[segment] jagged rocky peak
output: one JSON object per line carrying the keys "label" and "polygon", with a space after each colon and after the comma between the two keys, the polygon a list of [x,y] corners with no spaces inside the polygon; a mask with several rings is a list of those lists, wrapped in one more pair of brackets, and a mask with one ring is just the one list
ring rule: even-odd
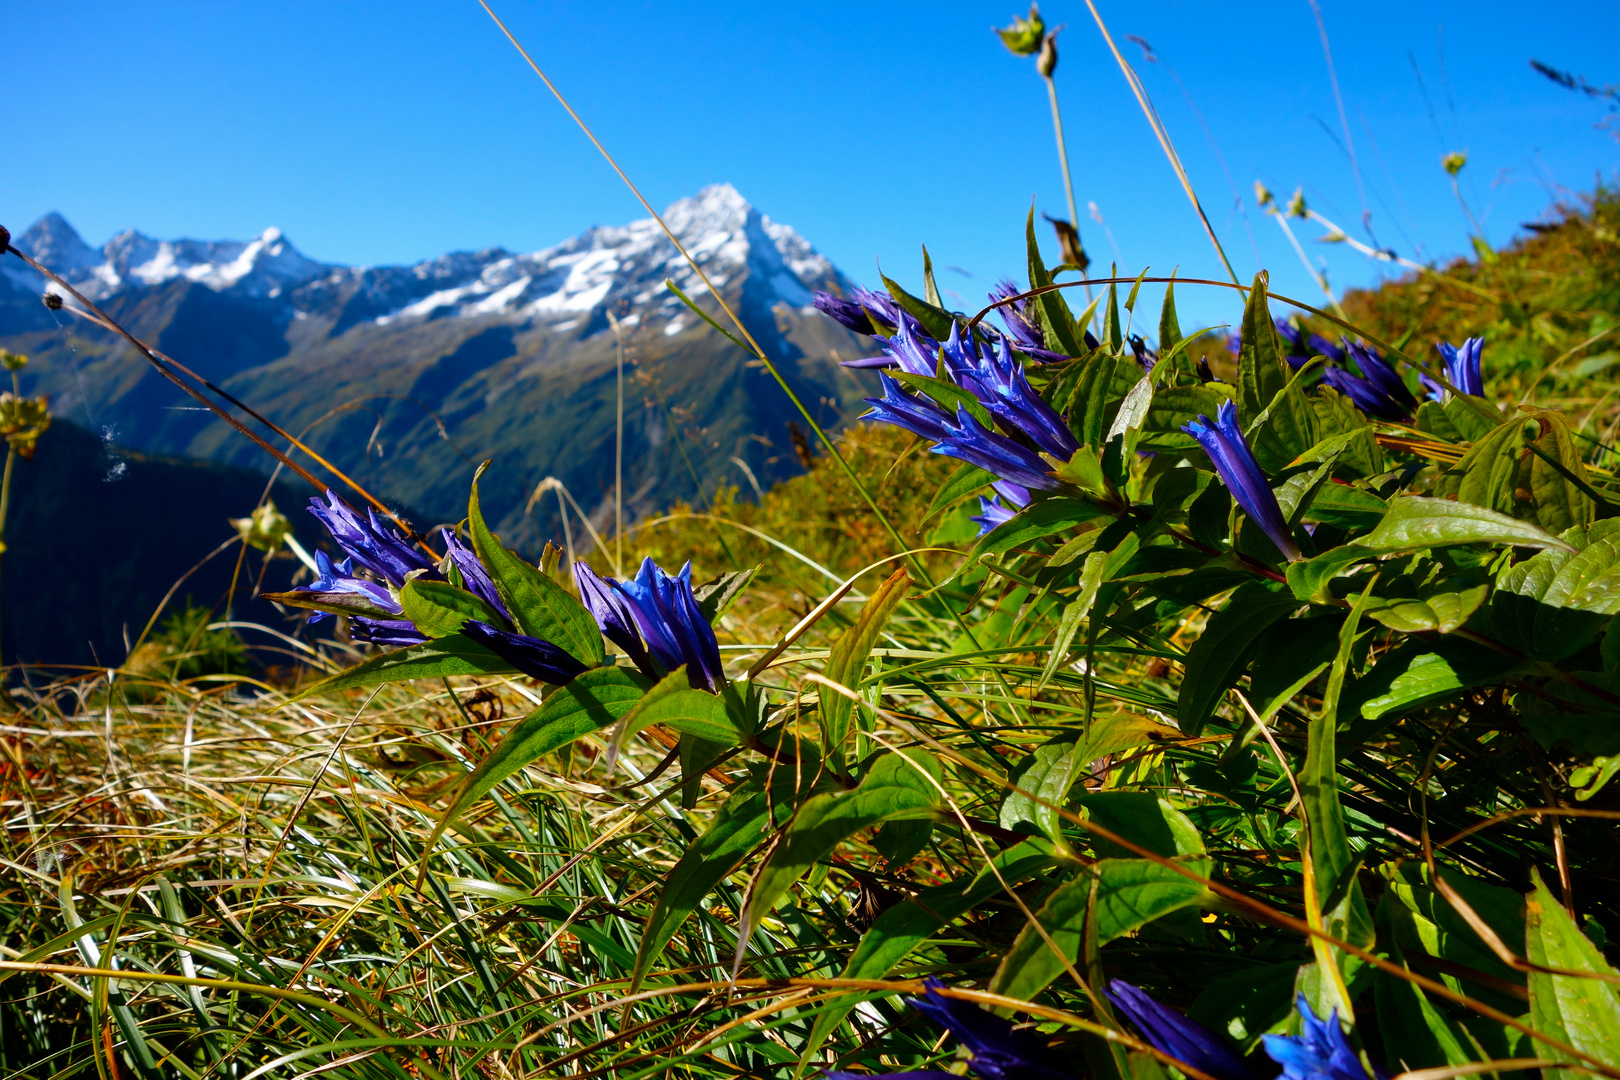
{"label": "jagged rocky peak", "polygon": [[[455,316],[503,315],[569,328],[606,306],[627,303],[634,318],[679,322],[680,303],[663,285],[670,278],[691,296],[704,292],[704,285],[652,217],[616,226],[596,226],[549,249],[518,255],[501,248],[449,253],[410,266],[346,267],[309,260],[274,227],[250,241],[155,240],[131,229],[114,236],[98,251],[88,246],[60,215],[52,212],[19,238],[16,244],[95,299],[129,288],[185,279],[215,290],[259,297],[283,297],[301,312],[341,309],[336,328],[367,320],[380,324]],[[840,273],[797,232],[758,213],[731,184],[720,182],[669,205],[662,218],[718,290],[745,281],[752,302],[804,307],[813,289],[845,285]]]}

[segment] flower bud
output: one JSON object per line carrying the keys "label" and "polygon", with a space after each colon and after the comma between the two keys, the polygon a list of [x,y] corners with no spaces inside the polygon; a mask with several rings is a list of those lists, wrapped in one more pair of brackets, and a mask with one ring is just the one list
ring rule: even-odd
{"label": "flower bud", "polygon": [[1461,152],[1452,152],[1445,155],[1442,159],[1442,165],[1446,172],[1453,177],[1457,176],[1467,163],[1467,151]]}
{"label": "flower bud", "polygon": [[1042,49],[1045,35],[1045,27],[1036,3],[1032,3],[1027,17],[1023,18],[1015,16],[1011,25],[996,30],[1006,48],[1016,55],[1024,56],[1034,54]]}
{"label": "flower bud", "polygon": [[42,295],[42,302],[47,309],[54,311],[60,310],[64,303],[63,298],[60,294],[53,292],[47,292]]}
{"label": "flower bud", "polygon": [[1287,212],[1289,216],[1304,218],[1308,216],[1307,206],[1303,193],[1303,187],[1297,189],[1288,202]]}
{"label": "flower bud", "polygon": [[9,246],[11,234],[4,226],[0,226],[0,254],[3,254]]}
{"label": "flower bud", "polygon": [[1037,60],[1037,69],[1043,77],[1050,78],[1055,70],[1058,58],[1056,46],[1056,32],[1045,34]]}
{"label": "flower bud", "polygon": [[291,523],[271,501],[254,509],[250,517],[229,520],[245,543],[261,551],[274,552],[280,548],[291,531]]}
{"label": "flower bud", "polygon": [[4,349],[0,349],[0,364],[8,371],[18,371],[28,364],[28,359],[27,355],[16,354]]}
{"label": "flower bud", "polygon": [[1263,208],[1269,208],[1273,203],[1274,199],[1273,195],[1270,191],[1262,182],[1257,180],[1254,185],[1255,194],[1258,205]]}

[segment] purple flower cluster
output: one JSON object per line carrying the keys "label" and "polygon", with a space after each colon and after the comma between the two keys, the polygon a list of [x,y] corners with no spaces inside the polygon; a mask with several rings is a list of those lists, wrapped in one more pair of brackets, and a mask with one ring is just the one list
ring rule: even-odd
{"label": "purple flower cluster", "polygon": [[1342,363],[1346,356],[1346,350],[1323,336],[1312,332],[1307,334],[1287,319],[1276,319],[1275,324],[1279,334],[1283,337],[1288,346],[1285,358],[1291,367],[1297,369],[1313,356],[1321,355],[1336,363]]}
{"label": "purple flower cluster", "polygon": [[[703,617],[692,589],[690,562],[672,577],[648,558],[635,578],[623,583],[596,575],[585,563],[575,562],[573,569],[583,600],[604,636],[619,646],[642,671],[654,678],[685,664],[692,687],[717,693],[726,682],[715,633]],[[294,591],[355,594],[374,607],[402,618],[351,617],[354,636],[382,646],[408,646],[428,640],[404,614],[396,592],[412,578],[443,581],[445,576],[429,555],[380,522],[372,512],[363,518],[328,490],[325,501],[312,499],[311,508],[345,556],[334,565],[324,552],[316,552],[319,579]],[[461,631],[530,677],[553,683],[566,683],[586,669],[586,665],[554,643],[481,620],[467,620]],[[487,603],[509,625],[513,620],[488,571],[475,552],[447,528],[441,534],[446,548],[445,565],[453,568],[463,587]],[[328,613],[313,611],[308,622],[320,622]],[[363,577],[353,569],[357,565],[373,577]]]}
{"label": "purple flower cluster", "polygon": [[1034,391],[1005,341],[992,344],[964,335],[956,327],[945,343],[939,343],[923,334],[904,312],[896,335],[880,341],[898,369],[931,378],[941,366],[952,381],[979,402],[998,430],[990,430],[961,403],[953,413],[927,396],[910,392],[888,374],[881,376],[882,397],[866,399],[873,409],[866,416],[899,426],[935,443],[934,452],[956,457],[982,468],[1024,489],[1057,490],[1058,486],[1042,453],[1066,463],[1079,447],[1063,418]]}
{"label": "purple flower cluster", "polygon": [[1394,421],[1405,421],[1411,418],[1417,406],[1417,401],[1392,365],[1372,347],[1346,340],[1344,352],[1352,359],[1360,372],[1359,376],[1342,367],[1330,364],[1323,374],[1323,381],[1348,397],[1363,412],[1376,418]]}

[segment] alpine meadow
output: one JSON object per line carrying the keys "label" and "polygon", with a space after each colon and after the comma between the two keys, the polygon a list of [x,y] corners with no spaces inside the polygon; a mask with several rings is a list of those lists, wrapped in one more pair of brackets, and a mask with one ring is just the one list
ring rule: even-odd
{"label": "alpine meadow", "polygon": [[[725,182],[655,210],[613,144],[547,75],[550,43],[525,39],[483,0],[461,13],[499,41],[513,80],[547,95],[646,215],[526,253],[491,247],[402,265],[354,266],[307,257],[277,228],[241,241],[156,240],[130,228],[96,249],[56,212],[0,231],[0,430],[7,442],[0,493],[0,1080],[580,1079],[1389,1080],[1620,1078],[1620,735],[1620,190],[1601,174],[1580,191],[1550,188],[1545,212],[1506,240],[1488,237],[1460,145],[1418,181],[1455,198],[1466,255],[1390,247],[1316,195],[1237,191],[1228,221],[1196,184],[1141,73],[1175,69],[1084,0],[1060,27],[1036,6],[978,40],[985,65],[1017,65],[1042,112],[1025,161],[909,141],[899,115],[857,110],[838,119],[921,166],[1061,174],[1063,195],[1004,222],[1022,254],[1019,278],[982,281],[934,256],[867,286]],[[1165,206],[1202,246],[1129,267],[1086,186],[1097,110],[1145,124],[1157,155],[1128,165],[1175,179]],[[1223,240],[1238,217],[1295,251],[1310,294],[1237,271]],[[1537,60],[1512,75],[1591,110],[1613,164],[1620,90]],[[1073,94],[1060,58],[1086,34],[1107,46],[1110,97]],[[1309,0],[1342,126],[1316,121],[1361,170],[1333,57],[1321,6]],[[1362,260],[1368,285],[1340,289],[1304,240]]]}

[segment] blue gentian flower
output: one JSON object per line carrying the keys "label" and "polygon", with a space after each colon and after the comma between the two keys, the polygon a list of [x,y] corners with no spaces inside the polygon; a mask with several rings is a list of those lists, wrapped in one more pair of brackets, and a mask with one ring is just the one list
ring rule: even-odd
{"label": "blue gentian flower", "polygon": [[[1460,348],[1447,342],[1436,342],[1436,348],[1443,360],[1448,381],[1465,395],[1484,396],[1481,357],[1483,339],[1479,337],[1469,337]],[[1422,380],[1432,399],[1443,400],[1446,390],[1436,381],[1425,376]]]}
{"label": "blue gentian flower", "polygon": [[[958,384],[971,391],[997,420],[1005,433],[1027,437],[1039,450],[1067,462],[1080,447],[1063,418],[1035,392],[1028,382],[1021,366],[1014,363],[1010,351],[1004,348],[996,350],[986,346],[981,349],[976,363],[964,370],[956,369]],[[957,356],[971,355],[963,349]],[[952,357],[948,343],[946,355]]]}
{"label": "blue gentian flower", "polygon": [[[353,574],[351,557],[345,558],[334,565],[323,551],[316,550],[315,555],[318,577],[310,585],[295,587],[294,592],[347,593],[360,596],[376,608],[395,614],[403,614],[403,609],[388,587]],[[380,619],[361,616],[350,616],[350,631],[355,638],[382,646],[407,646],[427,641],[426,637],[407,619]],[[317,624],[332,616],[329,612],[311,611],[306,621],[309,625]]]}
{"label": "blue gentian flower", "polygon": [[952,416],[931,399],[905,391],[896,380],[887,375],[880,375],[880,384],[883,390],[883,397],[864,399],[873,408],[862,416],[894,425],[936,443],[955,433],[955,426]]}
{"label": "blue gentian flower", "polygon": [[615,581],[598,576],[589,565],[581,561],[574,561],[572,569],[583,602],[592,615],[605,638],[619,646],[637,667],[650,675],[656,675],[649,663],[649,656],[643,644],[631,601]]}
{"label": "blue gentian flower", "polygon": [[1010,438],[988,430],[969,414],[965,408],[959,405],[956,421],[956,431],[938,442],[933,452],[958,458],[984,469],[1003,479],[1027,488],[1051,491],[1059,490],[1061,485],[1050,474],[1050,466],[1038,455]]}
{"label": "blue gentian flower", "polygon": [[1345,395],[1362,411],[1372,416],[1393,421],[1404,421],[1410,419],[1418,403],[1393,367],[1371,347],[1345,340],[1346,350],[1354,360],[1361,373],[1359,377],[1343,368],[1329,365],[1323,375],[1323,381]]}
{"label": "blue gentian flower", "polygon": [[1112,980],[1104,992],[1109,1001],[1132,1021],[1147,1042],[1159,1051],[1219,1080],[1254,1080],[1253,1075],[1243,1060],[1223,1038],[1204,1025],[1158,1003],[1138,988],[1120,980]]}
{"label": "blue gentian flower", "polygon": [[1159,353],[1149,348],[1141,335],[1134,334],[1129,337],[1128,341],[1137,362],[1145,372],[1151,373],[1159,358]]}
{"label": "blue gentian flower", "polygon": [[924,998],[908,1000],[911,1004],[936,1024],[948,1030],[970,1053],[969,1069],[984,1080],[1073,1080],[1073,1074],[1058,1067],[1059,1063],[1038,1034],[1029,1030],[1016,1030],[1011,1021],[997,1016],[976,1005],[940,994],[943,985],[937,978],[924,979]]}
{"label": "blue gentian flower", "polygon": [[1289,561],[1297,560],[1301,553],[1290,532],[1275,495],[1246,442],[1238,423],[1235,405],[1228,399],[1220,405],[1215,425],[1204,415],[1181,429],[1195,438],[1207,453],[1221,478],[1241,508],[1266,534]]}
{"label": "blue gentian flower", "polygon": [[476,641],[524,674],[541,681],[559,685],[567,683],[586,669],[586,665],[556,645],[541,638],[505,631],[479,620],[467,620],[462,627],[462,633]]}
{"label": "blue gentian flower", "polygon": [[1371,1079],[1360,1058],[1350,1046],[1339,1024],[1336,1010],[1325,1020],[1318,1020],[1305,997],[1302,993],[1297,999],[1296,1008],[1305,1030],[1299,1036],[1264,1035],[1263,1040],[1267,1054],[1282,1067],[1281,1080],[1379,1080],[1383,1074],[1377,1069]]}
{"label": "blue gentian flower", "polygon": [[888,294],[855,286],[847,300],[819,290],[813,294],[812,303],[815,308],[856,333],[868,336],[875,336],[883,331],[871,320],[874,314],[880,323],[892,326],[897,324],[900,308]]}
{"label": "blue gentian flower", "polygon": [[[1065,355],[1048,349],[1044,331],[1037,320],[1028,313],[1028,299],[1017,299],[996,309],[1006,328],[1006,339],[1012,348],[1042,363],[1049,363],[1068,359]],[[987,295],[992,303],[1014,297],[1022,290],[1010,280],[1003,280]]]}
{"label": "blue gentian flower", "polygon": [[726,682],[716,636],[700,611],[692,589],[690,561],[673,577],[658,567],[650,558],[645,558],[636,579],[616,584],[617,589],[630,601],[630,609],[652,657],[667,671],[685,664],[691,687],[717,694]]}
{"label": "blue gentian flower", "polygon": [[1347,351],[1328,339],[1316,333],[1305,334],[1287,319],[1276,319],[1275,324],[1278,331],[1288,344],[1289,348],[1285,358],[1291,367],[1297,370],[1311,357],[1321,355],[1336,363],[1343,363]]}
{"label": "blue gentian flower", "polygon": [[1029,503],[1030,495],[1026,488],[1003,481],[997,481],[992,484],[995,494],[988,498],[979,496],[981,514],[968,519],[980,526],[979,536],[983,536],[998,526],[1010,520]]}
{"label": "blue gentian flower", "polygon": [[500,596],[487,570],[474,551],[459,539],[451,529],[445,527],[441,534],[445,544],[448,559],[457,569],[467,590],[483,600],[510,622],[511,616]]}
{"label": "blue gentian flower", "polygon": [[355,564],[376,574],[385,581],[398,587],[403,585],[410,571],[425,571],[437,576],[435,564],[423,551],[380,522],[369,507],[364,520],[328,488],[325,503],[318,497],[311,499],[310,510],[322,523],[337,544]]}

